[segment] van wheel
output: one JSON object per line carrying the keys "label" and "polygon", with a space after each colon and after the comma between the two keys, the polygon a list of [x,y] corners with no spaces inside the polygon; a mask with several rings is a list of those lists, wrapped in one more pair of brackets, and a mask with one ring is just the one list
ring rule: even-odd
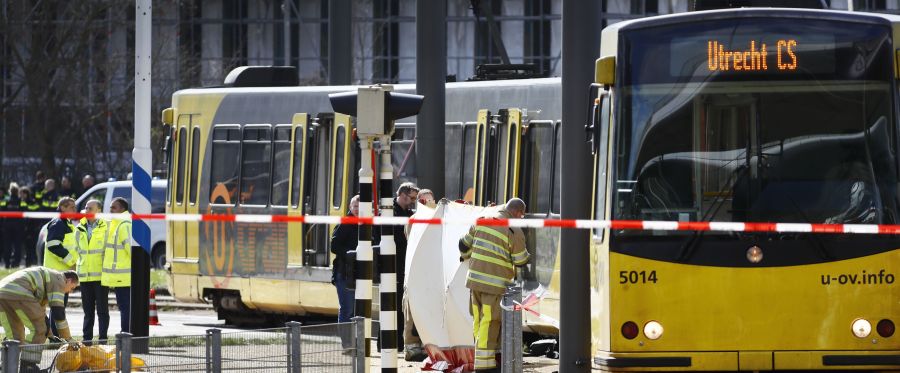
{"label": "van wheel", "polygon": [[161,242],[154,246],[151,252],[151,266],[156,269],[163,269],[166,263],[165,243]]}

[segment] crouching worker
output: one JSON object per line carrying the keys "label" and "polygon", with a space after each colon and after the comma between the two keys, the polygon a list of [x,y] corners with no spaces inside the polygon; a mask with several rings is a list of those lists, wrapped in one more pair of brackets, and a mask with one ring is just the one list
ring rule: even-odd
{"label": "crouching worker", "polygon": [[[49,336],[45,320],[45,308],[49,303],[52,319],[61,337],[69,342],[73,342],[65,316],[64,297],[78,286],[79,280],[75,271],[69,270],[62,272],[44,267],[30,267],[13,273],[0,280],[0,320],[8,338],[12,338],[25,345],[43,344]],[[22,348],[20,372],[39,372],[38,364],[41,360],[43,347],[38,348]],[[26,336],[25,331],[26,327],[30,333]]]}

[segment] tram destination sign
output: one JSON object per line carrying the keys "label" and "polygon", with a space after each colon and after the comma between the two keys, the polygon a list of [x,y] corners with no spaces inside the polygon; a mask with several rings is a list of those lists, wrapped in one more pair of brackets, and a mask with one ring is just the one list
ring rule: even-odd
{"label": "tram destination sign", "polygon": [[758,35],[718,37],[701,37],[675,38],[670,42],[671,76],[683,76],[688,72],[705,75],[701,72],[728,74],[777,73],[833,73],[835,66],[835,42],[831,35],[788,35],[770,36]]}

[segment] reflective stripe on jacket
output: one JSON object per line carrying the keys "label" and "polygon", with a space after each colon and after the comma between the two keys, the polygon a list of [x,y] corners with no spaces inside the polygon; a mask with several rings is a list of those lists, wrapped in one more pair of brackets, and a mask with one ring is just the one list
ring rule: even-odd
{"label": "reflective stripe on jacket", "polygon": [[77,260],[77,245],[75,239],[75,229],[71,222],[67,219],[63,219],[55,218],[48,224],[44,247],[44,255],[43,266],[60,271],[75,269],[75,265]]}
{"label": "reflective stripe on jacket", "polygon": [[[470,289],[495,294],[502,294],[515,276],[515,266],[525,265],[529,259],[529,254],[525,247],[525,237],[521,229],[495,226],[476,226],[470,228],[469,232],[462,238],[461,243],[470,250],[462,253],[462,257],[470,259],[466,286]],[[510,218],[509,213],[502,209],[495,218]]]}
{"label": "reflective stripe on jacket", "polygon": [[44,267],[37,266],[24,269],[15,272],[0,280],[0,299],[25,300],[35,300],[45,306],[48,304],[52,307],[64,307],[64,295],[65,279],[63,274],[59,271]]}
{"label": "reflective stripe on jacket", "polygon": [[[108,223],[106,232],[101,279],[102,286],[113,287],[129,287],[131,284],[131,221],[122,219],[113,219]],[[122,214],[128,216],[126,212]]]}
{"label": "reflective stripe on jacket", "polygon": [[96,224],[89,236],[87,226],[88,222],[87,219],[82,219],[75,233],[78,257],[76,266],[76,270],[79,276],[81,282],[101,281],[107,226],[107,222],[102,219],[96,219],[94,223]]}

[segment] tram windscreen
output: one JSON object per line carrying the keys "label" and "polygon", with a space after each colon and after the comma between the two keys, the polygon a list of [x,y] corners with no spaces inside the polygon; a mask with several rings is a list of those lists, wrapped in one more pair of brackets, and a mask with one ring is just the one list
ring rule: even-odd
{"label": "tram windscreen", "polygon": [[[619,93],[615,148],[614,219],[636,220],[836,223],[855,224],[898,224],[895,120],[893,116],[893,69],[890,26],[882,24],[782,18],[741,18],[621,31],[618,82]],[[653,232],[655,236],[681,234],[676,232]],[[646,234],[632,230],[617,235]]]}

